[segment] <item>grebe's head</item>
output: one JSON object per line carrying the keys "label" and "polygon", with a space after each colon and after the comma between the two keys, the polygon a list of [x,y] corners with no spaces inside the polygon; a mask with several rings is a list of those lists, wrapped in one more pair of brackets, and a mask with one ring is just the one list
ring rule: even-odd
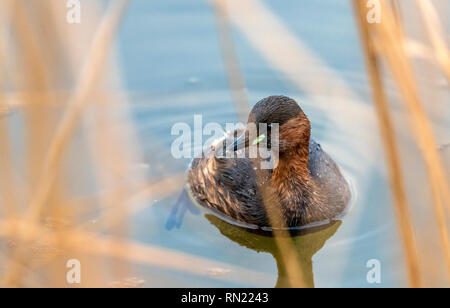
{"label": "grebe's head", "polygon": [[[259,101],[253,108],[249,115],[246,134],[235,143],[235,149],[246,147],[250,145],[254,145],[264,140],[267,144],[269,148],[278,145],[278,150],[281,155],[304,149],[307,156],[309,151],[310,129],[310,122],[295,100],[284,96],[270,96]],[[278,140],[273,140],[272,131],[275,123],[278,126],[279,134]],[[249,127],[255,127],[257,131],[255,139],[249,131]],[[267,132],[260,131],[261,123],[263,128],[267,124]]]}

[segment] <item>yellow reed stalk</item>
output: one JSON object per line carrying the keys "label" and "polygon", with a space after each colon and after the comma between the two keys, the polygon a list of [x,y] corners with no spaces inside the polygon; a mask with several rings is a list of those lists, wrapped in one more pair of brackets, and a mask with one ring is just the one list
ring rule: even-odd
{"label": "yellow reed stalk", "polygon": [[[38,154],[42,152],[42,140],[45,140],[45,135],[48,131],[49,121],[45,113],[41,110],[43,103],[49,100],[48,94],[49,84],[49,76],[46,70],[44,58],[43,54],[38,42],[31,31],[32,27],[29,21],[22,1],[15,1],[11,3],[11,23],[16,34],[19,39],[17,50],[28,70],[23,77],[24,84],[19,86],[25,86],[25,99],[29,102],[30,106],[25,111],[25,119],[27,133],[26,136],[27,151],[34,154],[25,156],[26,161],[27,181],[28,186],[32,187],[36,180],[40,169],[40,158]],[[26,246],[23,247],[11,248],[13,257],[15,262],[6,267],[5,277],[6,285],[13,286],[21,285],[21,267],[16,265],[22,263],[27,264],[26,255]],[[36,99],[32,92],[41,91],[43,95],[42,99]],[[24,186],[22,190],[24,196],[29,193]]]}
{"label": "yellow reed stalk", "polygon": [[[6,117],[9,110],[8,106],[8,102],[5,98],[0,96],[0,202],[3,204],[6,211],[2,214],[8,216],[15,216],[17,208],[17,197],[14,177],[12,168],[13,164],[10,149],[11,151],[11,146],[9,142],[9,130],[7,125],[8,121],[3,117]],[[3,45],[1,34],[0,36],[0,76],[2,76],[5,60],[7,59],[3,52]],[[4,81],[0,78],[0,92],[4,90]],[[6,112],[2,114],[2,108],[5,108]]]}
{"label": "yellow reed stalk", "polygon": [[[37,222],[44,208],[51,211],[56,218],[64,217],[68,209],[64,209],[59,205],[67,204],[63,199],[55,200],[54,197],[60,182],[55,180],[61,170],[60,165],[63,156],[62,153],[69,140],[73,129],[84,110],[89,93],[96,90],[104,65],[104,59],[127,1],[116,2],[116,10],[110,19],[102,23],[84,70],[79,82],[76,94],[70,102],[68,111],[63,119],[60,129],[51,145],[47,159],[44,165],[44,169],[37,184],[29,183],[30,188],[39,187],[30,207],[29,218],[33,221]],[[29,72],[26,76],[29,80],[23,98],[27,103],[25,110],[28,115],[26,122],[28,130],[35,136],[25,143],[38,145],[30,149],[27,157],[31,159],[27,169],[33,170],[31,178],[36,178],[36,174],[40,173],[41,160],[37,158],[38,154],[46,152],[39,148],[39,144],[48,139],[41,127],[45,125],[49,126],[51,122],[45,119],[49,117],[49,113],[45,113],[42,107],[48,107],[53,104],[50,99],[50,84],[52,73],[59,65],[52,65],[47,61],[40,60],[45,49],[41,47],[34,39],[32,27],[28,21],[22,2],[18,1],[15,5],[14,23],[20,44],[27,48],[21,48],[26,65]],[[5,273],[5,285],[21,285],[21,272],[23,268],[12,264]],[[16,263],[28,265],[27,241],[23,245],[15,249],[13,259]],[[36,16],[37,20],[47,29],[53,29],[42,16]],[[65,241],[64,233],[56,233],[56,245]],[[41,6],[40,14],[44,15],[51,6]],[[36,88],[40,89],[39,94],[29,91]],[[57,270],[54,275],[60,275]],[[53,42],[48,42],[44,47]]]}
{"label": "yellow reed stalk", "polygon": [[248,114],[250,110],[250,105],[245,83],[244,77],[241,70],[238,57],[235,46],[226,3],[222,0],[213,0],[212,3],[214,9],[217,31],[221,48],[223,61],[227,74],[231,92],[239,120],[243,123],[247,122]]}
{"label": "yellow reed stalk", "polygon": [[394,128],[393,121],[390,114],[389,107],[386,97],[380,72],[378,60],[369,28],[365,18],[365,13],[360,0],[353,0],[353,4],[355,9],[355,16],[358,23],[368,71],[372,88],[375,109],[377,114],[381,136],[383,141],[390,180],[390,184],[394,199],[395,209],[405,254],[410,285],[413,287],[423,287],[423,280],[421,276],[419,258],[412,220],[410,215],[402,172],[400,158]]}
{"label": "yellow reed stalk", "polygon": [[[92,155],[94,158],[96,173],[100,183],[104,183],[108,187],[114,187],[111,194],[99,196],[101,201],[102,207],[108,207],[104,214],[107,219],[106,223],[111,225],[110,221],[119,222],[123,223],[128,215],[128,199],[126,196],[130,193],[127,181],[127,163],[130,160],[126,158],[125,150],[118,139],[120,138],[114,134],[110,124],[111,124],[110,114],[113,107],[115,98],[107,96],[103,98],[96,96],[94,101],[97,101],[97,107],[94,112],[93,140],[91,141]],[[125,227],[121,224],[117,224],[116,227]]]}
{"label": "yellow reed stalk", "polygon": [[[116,100],[119,98],[107,95],[102,97],[96,96],[97,105],[93,113],[92,155],[94,159],[97,176],[100,182],[113,189],[112,193],[99,198],[103,207],[109,207],[103,211],[104,219],[97,222],[97,225],[117,236],[125,236],[127,229],[127,218],[130,217],[129,196],[131,192],[131,186],[129,174],[130,167],[129,162],[131,161],[127,154],[128,148],[121,131],[126,129],[122,126],[118,132],[112,123],[114,123],[113,114],[118,113]],[[129,269],[126,265],[113,259],[111,266],[112,272],[118,277],[126,277]]]}
{"label": "yellow reed stalk", "polygon": [[[228,7],[228,0],[212,0],[216,16],[216,20],[224,61],[225,67],[227,71],[233,97],[240,120],[246,123],[246,118],[250,108],[247,94],[245,90],[245,83],[241,72],[237,55],[235,50],[229,18]],[[280,229],[274,230],[274,235],[275,241],[278,247],[284,264],[286,265],[288,278],[291,287],[300,288],[305,286],[302,269],[296,256],[297,253],[293,246],[293,242],[288,231],[282,229],[287,226],[277,225]],[[272,225],[276,225],[275,222],[280,222],[284,220],[280,219],[282,214],[280,207],[270,205],[264,200],[264,204],[270,221]]]}
{"label": "yellow reed stalk", "polygon": [[445,207],[450,214],[450,199],[448,181],[446,176],[441,158],[438,152],[438,147],[431,127],[420,101],[415,82],[413,71],[407,59],[403,46],[404,46],[403,39],[401,32],[393,20],[392,14],[384,0],[382,0],[383,21],[379,24],[373,27],[375,33],[381,46],[380,51],[383,52],[399,88],[401,94],[411,115],[411,125],[416,139],[426,164],[433,200],[434,209],[438,223],[441,243],[447,266],[448,277],[450,277],[450,245],[446,223],[445,214]]}
{"label": "yellow reed stalk", "polygon": [[[26,136],[27,151],[34,154],[26,156],[26,167],[28,186],[33,187],[37,182],[41,164],[42,156],[40,155],[44,150],[45,146],[42,141],[49,138],[48,134],[51,130],[49,127],[51,121],[48,114],[41,108],[51,101],[49,94],[51,78],[50,73],[45,64],[45,56],[37,37],[32,32],[33,27],[23,1],[14,1],[12,4],[12,11],[11,22],[17,38],[17,52],[19,57],[23,59],[24,70],[23,77],[23,84],[20,84],[21,80],[16,81],[19,87],[23,87],[24,99],[29,107],[25,109],[25,120],[27,132]],[[28,199],[30,191],[24,191]],[[34,95],[39,92],[39,96]]]}
{"label": "yellow reed stalk", "polygon": [[[275,242],[278,247],[280,253],[281,259],[287,270],[286,272],[290,287],[295,288],[305,288],[306,286],[304,277],[304,273],[298,260],[297,252],[294,248],[294,242],[289,233],[289,231],[285,230],[286,226],[284,225],[278,225],[279,229],[273,230],[273,234]],[[275,221],[283,221],[280,218],[282,214],[280,207],[275,208],[267,204],[267,200],[264,200],[264,205],[270,222],[273,226]]]}
{"label": "yellow reed stalk", "polygon": [[[114,237],[109,237],[99,236],[93,233],[71,230],[64,231],[64,237],[65,241],[61,243],[58,242],[59,235],[47,230],[36,224],[31,224],[26,220],[0,220],[0,237],[17,239],[23,241],[33,241],[38,240],[51,247],[57,243],[66,250],[91,255],[115,258],[131,262],[149,265],[176,270],[186,273],[203,276],[207,276],[210,268],[225,268],[231,271],[247,277],[249,282],[260,285],[262,281],[270,281],[272,277],[266,274],[227,264],[163,248],[144,245],[140,243],[131,241],[124,241]],[[228,276],[217,277],[217,279],[228,281],[233,281],[233,278]]]}
{"label": "yellow reed stalk", "polygon": [[29,215],[31,220],[36,220],[39,216],[49,196],[52,185],[54,182],[57,168],[71,135],[83,112],[90,102],[89,97],[93,89],[97,86],[104,68],[106,57],[116,32],[118,26],[128,4],[129,0],[118,0],[113,4],[108,17],[103,20],[97,32],[85,65],[78,81],[78,85],[74,95],[68,105],[67,110],[63,118],[54,138],[51,142],[44,164],[44,168],[41,177],[40,184],[31,202]]}
{"label": "yellow reed stalk", "polygon": [[[180,191],[186,182],[186,177],[185,173],[180,173],[160,179],[154,183],[150,182],[150,183],[145,182],[141,184],[137,184],[135,190],[131,191],[130,192],[124,202],[127,206],[128,217],[136,214],[152,206],[152,202],[143,202],[151,198],[156,199],[163,199],[180,192]],[[104,200],[110,200],[116,193],[114,189],[103,192],[91,197],[85,197],[80,200],[75,200],[68,203],[75,207],[80,208],[84,206],[88,208],[93,207],[97,199]],[[107,205],[102,207],[103,211],[97,219],[95,219],[99,226],[101,225],[104,231],[122,222],[126,217],[120,217],[114,216],[113,220],[106,216],[107,211],[113,210],[114,205]],[[91,224],[91,221],[77,226],[77,228],[83,229]]]}

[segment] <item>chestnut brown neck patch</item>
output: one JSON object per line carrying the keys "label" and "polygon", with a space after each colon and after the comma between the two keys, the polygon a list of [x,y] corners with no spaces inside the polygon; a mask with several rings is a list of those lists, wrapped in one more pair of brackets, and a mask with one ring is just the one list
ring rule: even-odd
{"label": "chestnut brown neck patch", "polygon": [[294,118],[293,118],[280,127],[279,146],[280,156],[278,166],[273,170],[272,180],[273,184],[282,190],[282,186],[288,185],[290,187],[298,185],[306,185],[309,181],[310,177],[308,164],[309,158],[310,123],[307,117],[301,112]]}

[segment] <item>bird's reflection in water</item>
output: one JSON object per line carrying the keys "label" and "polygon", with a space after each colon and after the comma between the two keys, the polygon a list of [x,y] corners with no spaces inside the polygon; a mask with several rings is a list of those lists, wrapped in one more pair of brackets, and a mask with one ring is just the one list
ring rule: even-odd
{"label": "bird's reflection in water", "polygon": [[[213,225],[219,229],[222,234],[240,245],[259,252],[266,252],[272,254],[276,261],[278,270],[278,279],[275,287],[290,287],[287,274],[287,269],[285,265],[282,261],[281,253],[275,240],[271,233],[261,233],[261,231],[246,229],[230,224],[211,214],[204,215]],[[292,242],[302,273],[305,285],[310,288],[314,288],[314,275],[313,271],[312,258],[324,245],[327,240],[333,236],[341,225],[341,221],[334,221],[332,223],[318,227],[298,230],[288,238],[279,238],[279,240],[288,240]]]}
{"label": "bird's reflection in water", "polygon": [[[240,227],[229,223],[212,214],[208,213],[205,216],[211,224],[218,228],[223,235],[240,245],[259,252],[266,252],[272,254],[276,261],[278,270],[278,278],[276,287],[290,287],[286,267],[282,260],[282,256],[275,239],[270,232],[248,228]],[[278,238],[278,241],[286,240],[291,242],[294,248],[298,263],[301,269],[304,282],[307,287],[314,287],[314,279],[312,262],[312,258],[324,245],[327,240],[333,236],[341,225],[341,221],[337,220],[325,225],[314,227],[290,231],[290,237]],[[184,190],[173,207],[166,223],[167,230],[178,229],[181,227],[186,213],[198,215],[205,210],[201,205],[197,205],[190,197],[188,191]]]}

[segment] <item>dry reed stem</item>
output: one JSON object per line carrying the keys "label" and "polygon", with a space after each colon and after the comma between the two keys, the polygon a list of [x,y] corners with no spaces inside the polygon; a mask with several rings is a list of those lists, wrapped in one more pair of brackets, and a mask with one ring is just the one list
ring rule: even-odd
{"label": "dry reed stem", "polygon": [[[42,145],[40,141],[45,138],[45,131],[47,131],[49,121],[43,112],[41,112],[42,102],[49,101],[48,92],[50,81],[49,75],[45,67],[44,55],[36,38],[31,31],[32,27],[22,1],[13,1],[11,8],[11,21],[16,34],[19,38],[17,51],[24,61],[23,64],[29,70],[22,81],[25,88],[25,96],[31,106],[25,112],[25,120],[27,131],[26,138],[27,150],[35,155],[26,155],[26,161],[27,183],[30,188],[36,183],[37,176],[40,171],[39,155]],[[14,259],[18,261],[6,266],[6,271],[4,275],[4,280],[6,285],[21,285],[21,267],[16,265],[20,263],[26,263],[26,245],[25,247],[11,248]],[[33,96],[26,95],[32,89],[43,93],[42,100],[35,100]],[[30,192],[22,188],[22,194],[28,195]]]}
{"label": "dry reed stem", "polygon": [[230,0],[224,0],[215,2],[221,7],[226,8],[229,13],[231,21],[247,39],[275,69],[281,72],[286,76],[297,86],[304,91],[310,96],[321,96],[324,92],[334,96],[347,98],[355,101],[359,101],[358,97],[355,93],[339,75],[331,69],[318,57],[273,14],[267,7],[257,0],[236,1]]}
{"label": "dry reed stem", "polygon": [[[136,242],[110,237],[99,236],[95,234],[81,231],[69,230],[62,232],[64,236],[64,242],[59,243],[59,235],[45,229],[38,225],[31,224],[26,220],[10,220],[0,220],[0,237],[9,238],[13,238],[29,242],[38,241],[43,242],[50,247],[58,244],[65,249],[69,251],[75,251],[93,255],[115,258],[131,262],[138,263],[176,270],[200,276],[208,276],[208,269],[215,268],[225,268],[244,276],[248,277],[250,282],[260,285],[262,281],[270,281],[272,276],[224,263],[218,262],[187,254],[163,248],[144,245]],[[230,277],[225,276],[217,279],[229,281]]]}
{"label": "dry reed stem", "polygon": [[[49,94],[51,79],[50,70],[46,69],[44,52],[37,37],[33,33],[33,25],[26,10],[24,2],[22,1],[14,1],[12,5],[12,11],[11,22],[17,38],[17,50],[18,55],[23,61],[23,69],[25,73],[20,77],[24,80],[14,80],[19,87],[23,87],[24,99],[28,102],[29,108],[25,109],[25,121],[27,133],[25,135],[27,147],[27,151],[34,154],[26,156],[26,169],[27,183],[29,188],[34,186],[37,182],[41,167],[42,153],[45,147],[42,141],[48,138],[49,124],[51,121],[48,114],[42,110],[43,106],[51,101]],[[23,194],[26,195],[26,203],[29,200],[31,192],[23,190]],[[40,98],[31,95],[31,91],[41,92]]]}
{"label": "dry reed stem", "polygon": [[111,106],[116,99],[112,97],[106,97],[106,100],[96,96],[97,107],[94,113],[94,125],[92,145],[92,155],[94,159],[97,177],[99,177],[99,181],[109,187],[115,188],[111,194],[105,195],[100,199],[103,207],[110,206],[107,212],[105,212],[106,224],[110,225],[114,222],[120,221],[120,224],[115,224],[116,227],[114,231],[117,234],[125,234],[126,228],[125,224],[127,216],[129,218],[128,207],[128,196],[130,192],[127,173],[128,169],[127,164],[130,160],[125,153],[125,149],[120,145],[126,145],[120,138],[119,134],[114,134],[110,124],[112,123],[111,114]]}
{"label": "dry reed stem", "polygon": [[[60,29],[64,31],[69,27],[66,20],[54,16],[57,11],[52,9],[58,7],[60,14],[65,12],[64,4],[53,0],[46,0],[36,7],[27,6],[28,10],[28,18],[33,21],[33,32],[35,36],[39,38],[40,48],[41,53],[45,56],[45,67],[50,83],[50,89],[44,93],[50,100],[54,99],[53,90],[59,88],[62,80],[70,82],[74,75],[71,53],[66,51],[73,49],[76,40],[68,33],[64,36],[57,32]],[[55,220],[63,220],[77,215],[78,209],[74,209],[61,205],[66,205],[67,191],[66,183],[68,176],[67,169],[61,166],[57,172],[55,180],[45,208],[45,215]],[[46,105],[56,105],[55,110],[60,110],[63,105],[68,101],[52,101],[44,100],[40,102],[40,109],[38,115],[38,121],[37,125],[42,125],[42,121],[48,121],[47,128],[50,133],[45,132],[39,136],[39,141],[46,146],[39,149],[39,158],[38,165],[42,162],[46,153],[47,145],[43,140],[50,140],[58,119],[57,116],[52,115],[52,110]],[[49,282],[58,281],[58,277],[64,277],[66,269],[57,267],[51,266],[48,268]],[[59,241],[55,249],[60,249],[59,244],[64,241],[63,233],[57,233]],[[32,189],[38,187],[39,183],[33,183]],[[84,6],[85,10],[93,6]]]}
{"label": "dry reed stem", "polygon": [[386,160],[388,164],[388,172],[390,176],[390,184],[394,199],[395,209],[407,263],[409,282],[411,287],[423,287],[423,281],[420,270],[420,265],[418,252],[413,225],[409,209],[401,167],[400,159],[394,127],[383,85],[382,78],[379,68],[379,64],[374,46],[375,42],[372,40],[368,24],[365,19],[365,11],[361,5],[361,0],[353,0],[355,12],[355,16],[358,23],[368,71],[372,88],[375,109],[377,113],[377,117],[380,131],[385,150]]}
{"label": "dry reed stem", "polygon": [[[2,113],[3,106],[8,113],[8,101],[4,97],[0,96],[0,204],[3,204],[6,210],[3,214],[7,217],[13,217],[16,215],[17,203],[17,196],[14,177],[12,168],[13,164],[10,150],[11,146],[9,142],[9,131],[7,119],[3,118],[6,115]],[[3,53],[4,43],[3,45],[1,33],[0,36],[0,77],[5,72],[4,67],[7,58]],[[4,91],[4,80],[0,78],[0,92]]]}
{"label": "dry reed stem", "polygon": [[[304,277],[305,275],[298,260],[298,253],[295,249],[294,242],[290,235],[289,231],[285,230],[286,225],[277,226],[282,229],[277,229],[273,230],[274,239],[280,253],[281,259],[287,270],[286,273],[289,283],[290,287],[295,288],[305,288],[306,285]],[[273,222],[282,221],[280,218],[281,216],[282,218],[281,207],[274,207],[268,204],[267,200],[263,200],[264,204],[271,225],[277,225]]]}
{"label": "dry reed stem", "polygon": [[390,0],[391,4],[392,11],[393,13],[394,19],[398,27],[403,31],[402,27],[401,18],[401,8],[400,3],[396,0]]}
{"label": "dry reed stem", "polygon": [[[167,177],[160,180],[157,183],[149,184],[135,192],[131,192],[130,194],[124,202],[130,205],[127,210],[128,216],[130,217],[138,213],[143,210],[152,206],[152,203],[147,202],[143,202],[151,197],[161,199],[168,197],[180,191],[180,189],[186,181],[186,177],[184,173]],[[124,217],[116,216],[111,217],[108,219],[103,215],[98,218],[99,222],[103,223],[104,230],[107,230],[121,223]],[[108,192],[107,195],[111,196],[115,193]],[[109,206],[106,210],[112,210]]]}
{"label": "dry reed stem", "polygon": [[447,79],[447,80],[450,85],[450,53],[447,47],[444,37],[444,32],[441,25],[439,17],[434,6],[432,2],[428,0],[417,0],[424,23],[432,44],[435,56],[439,65]]}
{"label": "dry reed stem", "polygon": [[29,215],[31,220],[34,221],[39,217],[50,193],[63,152],[69,141],[73,131],[84,111],[90,102],[89,97],[93,89],[97,86],[102,74],[109,50],[122,17],[128,4],[129,0],[117,0],[112,6],[110,10],[110,14],[103,20],[96,34],[82,72],[78,81],[78,85],[74,95],[69,102],[67,109],[52,141],[49,147],[48,153],[45,159],[40,184],[31,202]]}
{"label": "dry reed stem", "polygon": [[[234,46],[231,29],[229,23],[228,0],[212,0],[216,14],[217,25],[222,48],[224,56],[224,61],[228,74],[232,92],[241,121],[246,122],[246,116],[249,111],[249,106],[248,97],[243,95],[242,91],[245,87]],[[305,287],[304,276],[297,257],[297,253],[294,248],[294,244],[288,231],[282,229],[287,227],[282,225],[280,230],[274,230],[274,236],[275,242],[278,246],[283,263],[286,265],[288,278],[291,287],[298,288]],[[274,223],[284,221],[280,218],[282,215],[280,207],[274,206],[267,204],[268,200],[264,200],[264,204],[270,221],[272,225],[277,225]]]}
{"label": "dry reed stem", "polygon": [[447,179],[432,129],[420,101],[416,86],[412,69],[407,59],[404,49],[403,37],[401,32],[393,21],[391,12],[385,1],[381,1],[383,13],[383,21],[372,28],[377,35],[379,44],[382,44],[382,49],[401,94],[411,115],[411,125],[416,139],[425,161],[427,169],[433,200],[434,209],[438,223],[441,243],[447,266],[448,277],[450,277],[450,245],[446,223],[445,214],[445,207],[450,214],[450,198],[448,190],[448,183]]}
{"label": "dry reed stem", "polygon": [[[111,18],[103,22],[94,42],[84,70],[81,76],[76,94],[69,103],[69,110],[64,117],[59,131],[49,150],[49,155],[45,163],[43,172],[40,176],[41,180],[39,186],[33,181],[29,183],[30,187],[38,186],[37,193],[29,209],[29,220],[37,222],[44,207],[53,210],[54,217],[63,217],[66,210],[61,207],[52,205],[65,204],[61,198],[54,199],[60,181],[55,181],[64,148],[70,138],[73,129],[87,105],[87,99],[91,91],[95,89],[101,76],[103,69],[105,56],[109,48],[121,16],[128,1],[118,1]],[[45,49],[40,47],[34,39],[31,23],[28,22],[22,2],[18,1],[15,6],[15,24],[21,44],[25,45],[23,57],[27,66],[31,71],[25,75],[29,78],[27,86],[31,89],[40,89],[39,97],[37,97],[28,89],[24,93],[24,98],[29,105],[25,110],[28,115],[28,130],[34,137],[29,139],[32,145],[47,139],[45,132],[41,128],[42,124],[49,125],[48,115],[40,109],[45,105],[53,105],[50,99],[49,77],[54,67],[45,62],[42,55]],[[28,151],[35,154],[25,156],[31,159],[28,164],[33,180],[40,171],[41,161],[36,159],[38,153],[43,153],[38,146],[34,146]],[[5,274],[5,285],[20,285],[21,268],[12,264]],[[28,255],[26,249],[26,243],[14,251],[14,260],[21,260],[26,263]],[[55,234],[58,239],[57,244],[65,240],[63,234]],[[43,27],[49,28],[47,21],[37,18],[41,22]],[[57,203],[53,202],[59,199]]]}
{"label": "dry reed stem", "polygon": [[229,15],[227,9],[226,4],[218,2],[224,2],[224,0],[212,0],[212,4],[214,9],[216,24],[222,55],[224,66],[227,72],[228,79],[233,100],[239,120],[243,123],[247,123],[247,117],[250,110],[250,104],[242,71],[240,67],[239,60],[234,42],[232,30],[229,19]]}
{"label": "dry reed stem", "polygon": [[[154,183],[148,183],[138,184],[135,190],[130,192],[124,202],[129,207],[127,208],[128,218],[152,206],[152,202],[144,202],[151,197],[157,199],[163,199],[178,193],[185,183],[186,181],[186,177],[185,173],[181,173],[163,178]],[[95,219],[104,229],[102,230],[107,230],[116,225],[122,222],[125,217],[116,217],[113,219],[109,219],[106,216],[107,211],[112,210],[113,206],[109,205],[102,208],[103,211],[97,219]],[[117,193],[114,190],[101,192],[97,195],[90,197],[85,197],[78,201],[72,201],[73,206],[79,208],[83,205],[89,204],[93,206],[98,199],[103,200],[109,199]],[[83,223],[76,227],[83,229],[92,223],[89,222],[87,223]]]}

